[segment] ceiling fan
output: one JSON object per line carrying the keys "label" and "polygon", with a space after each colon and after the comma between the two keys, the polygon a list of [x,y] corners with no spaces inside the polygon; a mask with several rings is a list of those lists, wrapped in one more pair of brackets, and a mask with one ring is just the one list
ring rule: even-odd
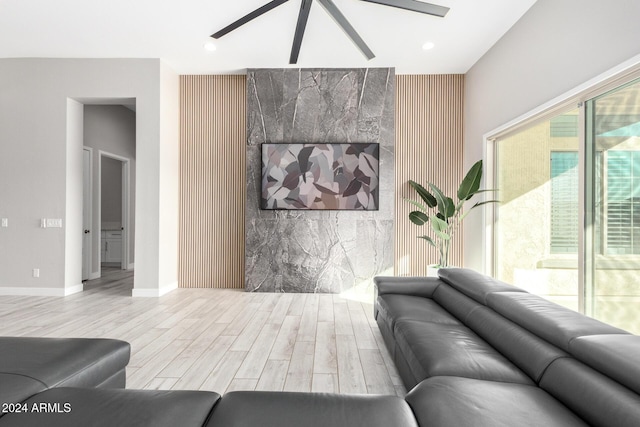
{"label": "ceiling fan", "polygon": [[[346,18],[335,5],[332,0],[317,0],[323,7],[326,11],[342,29],[368,60],[376,57]],[[415,0],[361,0],[367,2],[394,7],[439,17],[444,17],[450,8],[433,4]],[[302,0],[296,27],[289,63],[296,65],[298,58],[303,37],[313,0]],[[212,38],[218,39],[250,21],[285,3],[290,0],[273,0],[268,3],[251,12],[215,33],[211,35]]]}

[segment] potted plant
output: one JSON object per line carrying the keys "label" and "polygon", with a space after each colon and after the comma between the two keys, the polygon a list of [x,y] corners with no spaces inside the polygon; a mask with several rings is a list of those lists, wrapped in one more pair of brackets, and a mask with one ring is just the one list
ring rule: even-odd
{"label": "potted plant", "polygon": [[423,203],[405,198],[410,203],[419,209],[409,213],[409,220],[420,227],[430,222],[433,233],[433,237],[426,235],[417,236],[437,249],[439,254],[439,263],[433,268],[444,268],[449,266],[448,258],[451,240],[460,227],[461,223],[471,210],[485,204],[498,202],[496,200],[480,201],[475,203],[468,209],[464,209],[466,202],[479,193],[495,191],[496,190],[479,190],[482,175],[482,159],[471,167],[460,184],[457,193],[455,203],[453,198],[446,196],[435,184],[427,183],[428,190],[423,186],[410,179],[409,183],[419,196]]}

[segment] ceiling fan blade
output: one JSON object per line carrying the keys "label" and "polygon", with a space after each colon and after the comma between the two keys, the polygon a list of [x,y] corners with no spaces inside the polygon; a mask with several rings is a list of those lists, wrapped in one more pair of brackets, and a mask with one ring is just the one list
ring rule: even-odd
{"label": "ceiling fan blade", "polygon": [[252,20],[277,7],[288,1],[289,0],[274,0],[255,10],[234,22],[226,27],[211,35],[212,38],[217,39],[223,36],[237,28]]}
{"label": "ceiling fan blade", "polygon": [[422,2],[414,0],[362,0],[364,1],[399,8],[421,13],[432,15],[440,17],[444,17],[450,9],[450,8],[429,3]]}
{"label": "ceiling fan blade", "polygon": [[375,55],[351,25],[346,18],[331,0],[318,0],[320,3],[334,20],[343,30],[364,55],[370,60],[375,57]]}
{"label": "ceiling fan blade", "polygon": [[310,11],[311,5],[313,0],[302,0],[301,6],[296,27],[289,64],[296,64],[298,59],[300,49],[306,26]]}

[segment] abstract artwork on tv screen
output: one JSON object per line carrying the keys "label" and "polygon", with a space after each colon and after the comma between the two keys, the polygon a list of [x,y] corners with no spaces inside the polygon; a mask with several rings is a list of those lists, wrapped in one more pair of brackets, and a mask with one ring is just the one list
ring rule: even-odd
{"label": "abstract artwork on tv screen", "polygon": [[335,144],[262,144],[262,186],[261,209],[350,210],[377,210],[379,201],[379,144],[371,143],[355,143]]}

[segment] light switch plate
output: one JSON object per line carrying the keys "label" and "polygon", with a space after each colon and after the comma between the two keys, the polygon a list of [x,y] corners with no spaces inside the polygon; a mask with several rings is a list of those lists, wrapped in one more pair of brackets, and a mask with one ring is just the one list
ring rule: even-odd
{"label": "light switch plate", "polygon": [[41,222],[41,227],[44,228],[62,228],[62,219],[48,218],[43,218]]}
{"label": "light switch plate", "polygon": [[0,222],[1,222],[1,227],[8,227],[8,218],[2,218]]}

